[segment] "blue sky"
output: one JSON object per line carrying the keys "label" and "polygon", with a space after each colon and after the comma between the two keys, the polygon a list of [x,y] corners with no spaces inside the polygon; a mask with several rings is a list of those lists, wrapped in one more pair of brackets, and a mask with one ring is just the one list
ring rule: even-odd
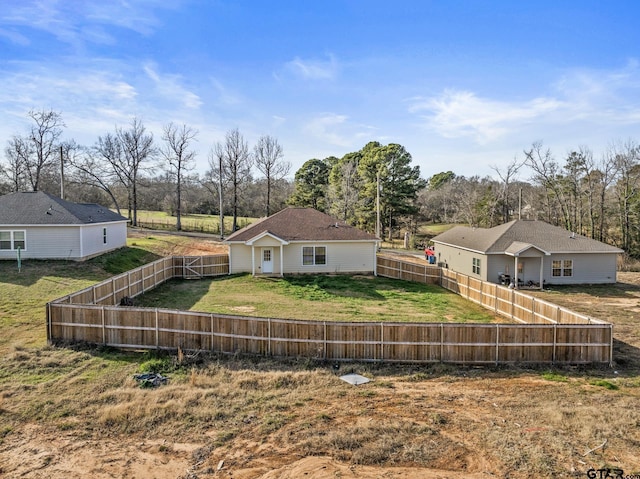
{"label": "blue sky", "polygon": [[28,110],[51,109],[61,112],[66,125],[65,137],[89,146],[117,125],[126,127],[136,115],[160,141],[163,123],[184,123],[198,130],[198,172],[206,171],[208,150],[230,129],[238,128],[251,145],[263,134],[277,137],[294,172],[305,161],[359,150],[370,140],[405,145],[425,178],[447,169],[461,175],[493,175],[492,165],[502,169],[535,141],[543,141],[561,162],[569,151],[586,144],[599,158],[614,141],[640,140],[640,1],[412,0],[235,1],[225,0],[0,0],[0,141],[4,146],[11,135],[26,133]]}

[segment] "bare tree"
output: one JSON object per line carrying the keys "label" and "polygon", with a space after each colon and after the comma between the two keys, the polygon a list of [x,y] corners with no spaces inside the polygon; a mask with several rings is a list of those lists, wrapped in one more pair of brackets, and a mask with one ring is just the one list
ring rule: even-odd
{"label": "bare tree", "polygon": [[217,142],[211,149],[209,153],[208,161],[210,168],[205,174],[206,181],[201,184],[214,196],[218,199],[220,239],[224,239],[224,189],[226,180],[224,171],[225,161],[225,149],[223,143]]}
{"label": "bare tree", "polygon": [[[94,147],[90,149],[84,148],[71,149],[66,152],[65,158],[67,162],[71,167],[70,182],[80,184],[97,188],[105,192],[110,198],[118,213],[121,214],[121,210],[113,186],[113,182],[117,179],[111,166],[111,161],[107,159],[122,153],[114,136],[107,135],[108,139],[106,143],[111,146],[105,148],[105,138],[99,138],[98,144]],[[110,151],[110,148],[115,148],[117,153]]]}
{"label": "bare tree", "polygon": [[624,144],[617,147],[617,151],[615,155],[615,161],[618,172],[618,178],[614,188],[618,203],[619,219],[622,243],[621,247],[626,250],[629,251],[633,245],[633,237],[632,226],[636,225],[638,221],[634,221],[634,206],[637,206],[637,199],[640,192],[640,146],[630,140]]}
{"label": "bare tree", "polygon": [[[104,170],[104,174],[101,178],[111,178],[117,180],[123,187],[127,193],[127,206],[129,219],[131,219],[133,206],[132,201],[132,195],[131,180],[129,170],[125,161],[122,145],[117,135],[108,133],[103,137],[99,137],[97,142],[88,158],[85,171],[95,171],[98,175]],[[96,171],[91,168],[95,165],[96,166],[100,165]],[[101,169],[106,166],[106,170]]]}
{"label": "bare tree", "polygon": [[5,151],[6,164],[0,164],[0,175],[6,178],[10,185],[10,189],[14,192],[23,191],[26,187],[27,182],[26,165],[26,159],[30,155],[29,151],[30,145],[24,138],[14,135],[7,143]]}
{"label": "bare tree", "polygon": [[33,191],[38,191],[39,189],[42,176],[46,169],[52,167],[55,160],[58,159],[58,150],[59,146],[58,141],[62,133],[62,127],[65,126],[62,120],[61,114],[53,111],[46,111],[44,110],[38,111],[33,110],[29,112],[29,117],[36,123],[31,127],[29,139],[30,147],[25,152],[29,154],[24,158],[27,175]]}
{"label": "bare tree", "polygon": [[490,166],[496,172],[502,183],[502,189],[499,198],[502,208],[502,220],[504,224],[510,221],[511,202],[510,187],[513,182],[517,179],[517,173],[524,164],[524,161],[519,161],[515,158],[507,165],[505,170],[501,170],[496,166]]}
{"label": "bare tree", "polygon": [[238,208],[244,186],[252,181],[251,174],[252,160],[247,143],[243,136],[238,129],[234,129],[225,134],[223,170],[230,183],[232,199],[232,205],[231,203],[233,217],[232,228],[232,232],[237,230],[237,226]]}
{"label": "bare tree", "polygon": [[282,161],[284,155],[283,150],[277,139],[267,135],[260,138],[254,148],[254,161],[257,168],[265,177],[266,193],[266,216],[270,216],[271,206],[271,199],[272,191],[277,182],[283,178],[289,173],[291,166],[289,162]]}
{"label": "bare tree", "polygon": [[181,231],[181,213],[182,197],[181,192],[184,174],[188,171],[193,168],[192,164],[196,154],[193,150],[189,150],[190,143],[196,139],[197,131],[183,124],[182,128],[170,123],[164,126],[162,139],[166,142],[165,146],[161,151],[164,158],[168,163],[170,168],[170,174],[175,178],[176,186],[176,230]]}
{"label": "bare tree", "polygon": [[116,137],[122,149],[122,154],[118,164],[112,164],[117,171],[118,176],[128,189],[129,193],[129,211],[133,226],[137,226],[137,212],[138,196],[137,192],[139,176],[143,168],[143,164],[156,157],[156,150],[153,143],[153,135],[147,132],[142,122],[139,118],[134,118],[129,129],[116,128]]}
{"label": "bare tree", "polygon": [[549,223],[557,224],[556,211],[556,207],[560,208],[563,226],[569,230],[573,230],[573,225],[571,219],[571,214],[565,196],[561,181],[560,168],[552,155],[550,149],[543,149],[543,142],[534,142],[530,150],[524,152],[526,158],[525,162],[534,172],[533,180],[543,188],[545,197],[544,200],[547,219]]}

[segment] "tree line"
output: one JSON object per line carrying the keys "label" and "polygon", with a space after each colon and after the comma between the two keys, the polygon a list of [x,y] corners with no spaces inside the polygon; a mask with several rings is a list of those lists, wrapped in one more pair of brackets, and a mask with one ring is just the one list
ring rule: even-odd
{"label": "tree line", "polygon": [[632,140],[613,144],[603,153],[597,156],[585,145],[559,158],[541,142],[535,142],[504,167],[493,166],[494,176],[461,176],[450,170],[439,172],[423,179],[409,152],[401,145],[370,142],[358,151],[348,153],[340,158],[309,159],[289,178],[291,163],[285,160],[283,148],[275,137],[264,135],[251,147],[238,128],[229,130],[223,140],[212,145],[208,154],[208,169],[202,174],[194,173],[196,154],[193,148],[199,132],[185,124],[165,123],[158,141],[138,117],[98,137],[93,145],[83,147],[72,140],[61,141],[65,126],[61,113],[45,110],[28,112],[32,124],[26,133],[13,135],[6,143],[4,159],[0,161],[0,192],[41,190],[60,195],[71,201],[102,203],[127,214],[133,225],[137,225],[137,209],[162,210],[176,216],[176,228],[180,231],[182,214],[199,213],[233,217],[232,231],[238,227],[238,217],[265,217],[287,206],[312,207],[385,238],[397,238],[407,231],[419,235],[423,223],[462,223],[480,227],[491,227],[518,218],[540,219],[586,236],[621,247],[632,256],[640,256],[640,146]]}

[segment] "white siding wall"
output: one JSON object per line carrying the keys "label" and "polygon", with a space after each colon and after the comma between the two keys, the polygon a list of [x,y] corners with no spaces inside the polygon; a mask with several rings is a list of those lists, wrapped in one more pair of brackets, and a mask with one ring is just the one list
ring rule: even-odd
{"label": "white siding wall", "polygon": [[[82,260],[126,245],[126,239],[127,235],[126,222],[101,225],[67,226],[40,226],[12,227],[7,229],[26,231],[26,247],[21,252],[21,259],[61,259]],[[17,255],[16,251],[0,250],[0,259],[15,259]],[[103,227],[108,227],[107,244],[103,244],[103,239],[102,235]]]}
{"label": "white siding wall", "polygon": [[230,274],[244,273],[245,272],[251,273],[252,269],[252,262],[251,260],[252,248],[243,244],[229,244],[230,264]]}
{"label": "white siding wall", "polygon": [[[82,227],[82,235],[83,257],[86,258],[95,256],[121,247],[126,246],[127,231],[126,226],[126,222],[120,223],[111,223],[91,225],[86,225]],[[103,243],[103,228],[107,228],[107,244]]]}
{"label": "white siding wall", "polygon": [[[363,242],[357,243],[320,242],[316,243],[294,243],[284,246],[284,274],[325,273],[374,273],[376,246],[374,242]],[[230,273],[252,272],[252,267],[251,257],[252,253],[252,247],[238,244],[230,244],[231,265]],[[325,246],[327,265],[306,266],[302,266],[302,246]],[[273,250],[273,262],[274,274],[280,274],[280,246],[267,242],[256,242],[255,253],[255,259],[256,273],[260,273],[259,267],[261,263],[261,251],[264,246],[271,246]]]}
{"label": "white siding wall", "polygon": [[[314,243],[311,242],[307,243],[294,243],[287,246],[284,253],[284,267],[286,273],[374,273],[374,267],[376,244],[373,242],[348,243],[330,242],[322,242]],[[326,246],[326,265],[319,265],[311,266],[302,264],[303,260],[302,254],[304,246]]]}
{"label": "white siding wall", "polygon": [[[555,254],[545,257],[544,262],[544,280],[549,284],[593,284],[616,283],[617,254],[613,253],[605,254],[583,253],[581,254]],[[552,259],[569,259],[573,260],[573,277],[556,277],[552,276]]]}
{"label": "white siding wall", "polygon": [[[436,244],[435,251],[438,263],[446,263],[449,269],[483,280],[487,280],[487,257],[483,254],[455,248],[450,246],[440,244]],[[473,273],[473,258],[480,258],[480,275]]]}
{"label": "white siding wall", "polygon": [[[25,248],[21,253],[21,258],[26,259],[77,259],[80,254],[80,234],[78,226],[70,227],[57,227],[12,227],[11,229],[26,231],[26,244]],[[16,251],[10,251],[0,250],[0,258],[11,259],[16,259]]]}

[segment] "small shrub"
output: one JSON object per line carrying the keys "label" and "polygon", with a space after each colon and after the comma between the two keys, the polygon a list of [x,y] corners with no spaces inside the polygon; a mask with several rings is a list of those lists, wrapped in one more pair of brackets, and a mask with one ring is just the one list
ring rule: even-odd
{"label": "small shrub", "polygon": [[604,379],[599,379],[601,380],[595,380],[590,382],[591,385],[602,387],[609,390],[617,390],[619,389],[618,385],[615,384],[609,381]]}
{"label": "small shrub", "polygon": [[150,359],[141,363],[138,369],[139,373],[150,373],[163,374],[169,372],[173,369],[173,365],[171,359],[167,357],[168,358],[156,358]]}
{"label": "small shrub", "polygon": [[549,371],[542,374],[542,378],[549,381],[562,382],[568,382],[568,378],[559,374],[554,372]]}

